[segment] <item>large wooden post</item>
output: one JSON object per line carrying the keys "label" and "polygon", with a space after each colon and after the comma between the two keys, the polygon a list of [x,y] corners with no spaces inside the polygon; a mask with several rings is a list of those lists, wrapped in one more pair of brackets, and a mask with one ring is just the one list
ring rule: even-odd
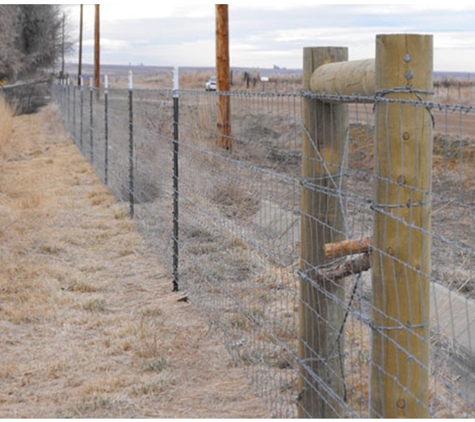
{"label": "large wooden post", "polygon": [[375,166],[376,184],[374,204],[373,277],[373,306],[371,388],[371,417],[395,418],[428,417],[429,314],[430,241],[430,210],[432,135],[432,124],[429,111],[424,107],[415,104],[426,99],[433,86],[432,67],[432,35],[378,35],[376,41],[376,91],[387,99],[411,100],[413,104],[382,101],[376,103],[376,137]]}
{"label": "large wooden post", "polygon": [[[217,92],[229,92],[230,88],[230,70],[229,49],[228,4],[216,4],[216,57],[217,79]],[[230,150],[232,146],[231,138],[230,109],[230,97],[227,93],[223,95],[218,95],[218,120],[217,124],[218,136],[218,145],[225,149]]]}
{"label": "large wooden post", "polygon": [[[302,361],[300,378],[299,417],[322,417],[333,418],[343,416],[342,407],[344,392],[343,371],[343,339],[339,335],[344,316],[343,309],[338,301],[344,299],[344,290],[343,281],[323,281],[317,277],[317,269],[325,265],[329,262],[325,256],[324,244],[342,240],[344,236],[342,206],[337,190],[344,189],[345,181],[341,179],[341,168],[345,165],[344,146],[348,125],[347,104],[327,104],[313,99],[303,99],[303,118],[305,129],[303,141],[302,160],[301,242],[300,333],[300,356]],[[348,60],[348,48],[334,47],[304,48],[303,77],[303,89],[309,92],[312,73],[319,66],[327,63]]]}

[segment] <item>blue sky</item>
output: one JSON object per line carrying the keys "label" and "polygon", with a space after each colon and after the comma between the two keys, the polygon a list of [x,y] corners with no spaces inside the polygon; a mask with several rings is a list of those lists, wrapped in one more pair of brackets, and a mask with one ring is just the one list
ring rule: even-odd
{"label": "blue sky", "polygon": [[[320,4],[313,2],[286,3],[272,2],[249,2],[229,3],[229,22],[231,66],[269,68],[274,65],[290,68],[301,68],[302,48],[310,46],[348,46],[351,60],[374,57],[375,35],[386,33],[411,33],[434,34],[434,71],[475,72],[475,2],[444,2],[443,6],[432,2],[389,4],[383,2],[376,4]],[[113,4],[106,2],[101,4],[101,62],[109,64],[139,64],[165,66],[215,66],[215,4],[200,3],[191,4],[137,1],[127,4]],[[84,39],[83,62],[92,63],[94,8],[93,4],[84,6]],[[70,18],[73,39],[78,40],[79,10],[77,6],[64,6]],[[68,59],[77,63],[77,52]]]}

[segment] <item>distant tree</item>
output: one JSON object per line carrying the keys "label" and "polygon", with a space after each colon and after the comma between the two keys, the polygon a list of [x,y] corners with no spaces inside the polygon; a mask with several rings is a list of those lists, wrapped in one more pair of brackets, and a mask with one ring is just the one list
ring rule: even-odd
{"label": "distant tree", "polygon": [[18,68],[20,64],[20,59],[18,56],[16,46],[19,10],[18,5],[6,5],[0,4],[0,80],[11,74],[15,68]]}
{"label": "distant tree", "polygon": [[43,5],[19,4],[17,5],[0,5],[0,72],[9,78],[16,74],[22,76],[31,75],[40,70],[54,67],[55,63],[61,56],[63,48],[68,51],[73,47],[67,30],[63,41],[64,17],[61,5]]}

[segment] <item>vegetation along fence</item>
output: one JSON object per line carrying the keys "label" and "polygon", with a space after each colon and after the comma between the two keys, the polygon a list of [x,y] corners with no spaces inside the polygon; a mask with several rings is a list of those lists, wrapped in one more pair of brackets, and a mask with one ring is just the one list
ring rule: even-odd
{"label": "vegetation along fence", "polygon": [[[376,59],[347,62],[347,48],[304,48],[303,91],[286,94],[173,90],[115,90],[56,84],[53,93],[74,140],[112,192],[129,207],[131,216],[173,279],[173,289],[182,291],[208,318],[275,417],[475,417],[475,299],[474,278],[475,212],[475,107],[437,102],[432,89],[432,36],[382,35],[376,37]],[[229,97],[230,117],[223,135],[218,105],[221,96]]]}
{"label": "vegetation along fence", "polygon": [[12,84],[0,84],[0,95],[4,96],[12,108],[14,110],[19,114],[27,114],[36,112],[38,108],[45,105],[49,98],[49,89],[51,80],[47,78],[39,79],[22,81]]}

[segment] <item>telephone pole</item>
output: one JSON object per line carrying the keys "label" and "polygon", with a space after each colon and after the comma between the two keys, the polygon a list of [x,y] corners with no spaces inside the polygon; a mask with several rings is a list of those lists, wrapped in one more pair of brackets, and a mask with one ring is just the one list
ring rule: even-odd
{"label": "telephone pole", "polygon": [[81,3],[80,8],[80,14],[79,43],[79,50],[78,71],[78,85],[82,84],[81,83],[82,65],[82,50],[83,30],[83,6]]}
{"label": "telephone pole", "polygon": [[100,88],[100,5],[96,3],[95,8],[95,37],[94,60],[94,87],[98,89]]}
{"label": "telephone pole", "polygon": [[63,13],[62,24],[62,49],[61,56],[62,60],[61,73],[61,78],[63,79],[65,76],[65,13]]}
{"label": "telephone pole", "polygon": [[220,92],[229,92],[230,87],[229,35],[228,22],[228,4],[216,4],[216,57],[217,79],[218,103],[218,120],[217,124],[218,136],[218,145],[227,150],[232,150],[230,115],[230,98],[229,94],[219,95]]}

